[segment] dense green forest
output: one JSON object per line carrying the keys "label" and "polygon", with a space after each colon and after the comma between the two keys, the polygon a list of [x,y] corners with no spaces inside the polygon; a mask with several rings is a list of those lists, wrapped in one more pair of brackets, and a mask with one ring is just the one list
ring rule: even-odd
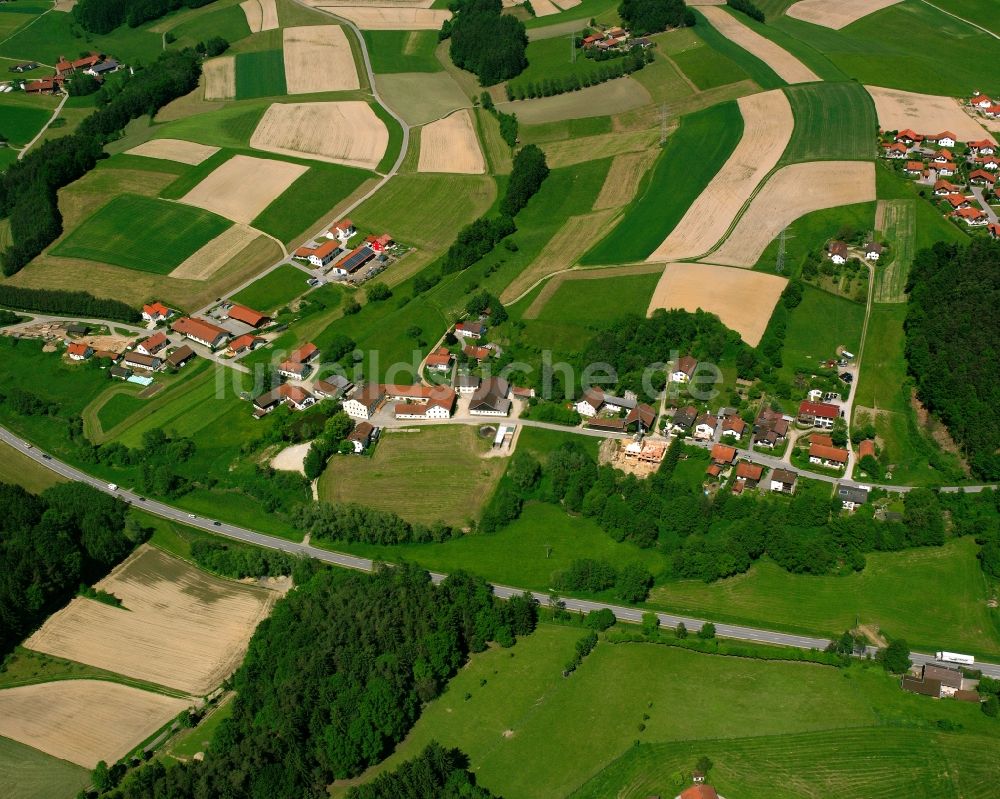
{"label": "dense green forest", "polygon": [[655,33],[671,28],[695,25],[695,18],[692,12],[688,10],[684,0],[623,0],[618,9],[618,14],[634,35]]}
{"label": "dense green forest", "polygon": [[1000,354],[997,347],[1000,330],[1000,243],[981,237],[965,247],[942,243],[918,253],[908,278],[909,303],[905,325],[907,366],[915,379],[918,397],[928,409],[943,421],[954,439],[962,447],[973,473],[984,480],[1000,480]]}
{"label": "dense green forest", "polygon": [[524,23],[512,16],[503,14],[501,0],[456,0],[449,6],[455,16],[444,23],[440,35],[441,39],[450,37],[450,57],[455,65],[475,74],[482,86],[489,86],[514,77],[521,73],[527,66],[526,50],[528,42]]}
{"label": "dense green forest", "polygon": [[[537,621],[536,603],[526,595],[500,603],[484,580],[457,572],[435,587],[428,573],[412,566],[379,569],[372,575],[317,568],[313,576],[282,599],[253,635],[244,663],[230,681],[237,693],[232,716],[220,725],[205,760],[171,767],[146,766],[131,774],[107,795],[120,799],[323,799],[332,780],[353,777],[382,760],[409,731],[425,702],[436,697],[470,652],[483,650],[491,640],[510,647],[518,636],[532,633]],[[423,764],[410,766],[410,774],[430,781],[463,779],[459,760],[432,750]],[[362,799],[372,796],[489,796],[483,793],[396,794],[360,792]],[[402,771],[386,779],[389,789],[408,780]]]}
{"label": "dense green forest", "polygon": [[101,578],[134,547],[137,528],[126,524],[127,504],[81,483],[69,483],[53,486],[37,497],[17,486],[0,483],[0,656],[6,655],[50,614],[66,603],[76,592],[81,583],[91,583]]}
{"label": "dense green forest", "polygon": [[80,0],[73,9],[74,17],[83,29],[91,33],[106,34],[125,23],[132,27],[136,27],[147,21],[158,19],[171,11],[184,7],[195,8],[209,4],[211,0]]}
{"label": "dense green forest", "polygon": [[475,777],[468,770],[467,758],[457,749],[447,750],[433,741],[419,756],[400,765],[395,771],[382,774],[371,783],[353,788],[348,792],[347,799],[493,799],[493,794],[483,788],[476,786]]}

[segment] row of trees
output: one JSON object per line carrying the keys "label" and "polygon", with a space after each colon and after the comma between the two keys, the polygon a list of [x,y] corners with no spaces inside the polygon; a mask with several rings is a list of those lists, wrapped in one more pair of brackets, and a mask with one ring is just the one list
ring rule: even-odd
{"label": "row of trees", "polygon": [[732,8],[762,23],[766,22],[764,12],[751,0],[727,0],[727,5]]}
{"label": "row of trees", "polygon": [[[220,724],[204,761],[181,764],[165,770],[153,766],[137,770],[107,795],[116,799],[213,799],[236,796],[275,799],[323,799],[332,780],[350,778],[383,759],[410,730],[424,703],[436,697],[472,651],[482,651],[491,640],[508,647],[520,636],[532,633],[537,622],[537,604],[527,595],[499,603],[485,581],[457,572],[435,587],[428,573],[411,565],[362,574],[322,569],[276,604],[271,616],[258,625],[243,664],[231,680],[236,694],[231,717]],[[461,760],[432,751],[420,757],[424,762],[409,766],[369,788],[355,792],[355,797],[408,796],[489,796],[452,791],[452,780],[463,780]],[[408,792],[417,784],[430,787],[444,779],[449,787],[441,793]]]}
{"label": "row of trees", "polygon": [[120,301],[106,298],[98,298],[86,292],[49,289],[36,289],[17,287],[3,282],[0,286],[0,304],[20,309],[42,313],[70,316],[76,316],[134,323],[142,318],[138,310]]}
{"label": "row of trees", "polygon": [[993,481],[1000,479],[1000,416],[995,412],[1000,405],[1000,360],[996,356],[996,336],[1000,326],[1000,243],[983,237],[964,247],[941,242],[917,254],[908,280],[909,301],[905,326],[908,368],[915,380],[918,397],[928,409],[943,421],[954,439],[963,448],[972,471],[980,478]]}
{"label": "row of trees", "polygon": [[410,523],[391,511],[383,511],[354,503],[333,503],[319,502],[299,505],[293,512],[293,521],[297,528],[306,531],[315,539],[344,542],[358,542],[388,545],[412,543],[442,542],[451,539],[456,532],[449,526],[439,522],[430,526],[418,523]]}
{"label": "row of trees", "polygon": [[444,22],[439,36],[442,40],[450,38],[450,57],[455,65],[475,74],[482,86],[488,86],[515,77],[527,67],[526,51],[528,42],[524,24],[513,16],[503,14],[501,0],[456,0],[451,6],[454,17]]}
{"label": "row of trees", "polygon": [[581,76],[575,73],[561,77],[547,78],[537,81],[528,81],[513,83],[507,83],[505,89],[508,100],[520,100],[551,96],[575,91],[629,75],[641,69],[653,60],[653,51],[636,48],[621,58],[602,65],[596,69],[585,71]]}
{"label": "row of trees", "polygon": [[118,0],[111,2],[104,0],[79,0],[73,11],[76,20],[85,31],[97,34],[106,34],[125,23],[134,28],[145,22],[159,18],[170,12],[182,7],[197,8],[207,4],[213,0]]}
{"label": "row of trees", "polygon": [[618,14],[633,34],[651,34],[671,28],[695,26],[696,22],[695,16],[687,7],[684,0],[623,0],[618,9]]}
{"label": "row of trees", "polygon": [[101,107],[82,122],[74,134],[48,141],[31,151],[26,157],[11,164],[0,177],[0,217],[9,217],[12,242],[0,256],[4,274],[10,276],[17,272],[62,233],[62,218],[57,205],[57,190],[81,177],[103,156],[103,145],[116,137],[129,121],[145,114],[151,115],[168,102],[193,90],[197,85],[201,70],[200,59],[193,51],[165,52],[149,67],[137,69],[133,75],[110,83],[99,92]]}
{"label": "row of trees", "polygon": [[101,578],[133,548],[142,532],[126,522],[127,504],[81,483],[58,484],[35,497],[19,486],[0,483],[0,656],[7,654],[46,617],[67,602],[76,592],[81,583],[89,584]]}
{"label": "row of trees", "polygon": [[190,554],[196,564],[207,570],[220,575],[236,579],[251,577],[286,576],[293,574],[299,559],[287,553],[212,539],[198,539],[191,543]]}

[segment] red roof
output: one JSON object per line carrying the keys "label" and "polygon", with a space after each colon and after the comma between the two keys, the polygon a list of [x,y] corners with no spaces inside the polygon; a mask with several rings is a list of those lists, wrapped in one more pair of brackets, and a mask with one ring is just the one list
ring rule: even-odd
{"label": "red roof", "polygon": [[307,342],[294,351],[289,356],[289,361],[296,363],[304,362],[312,358],[318,351],[316,345],[310,342]]}
{"label": "red roof", "polygon": [[478,360],[483,360],[490,357],[491,352],[488,348],[479,346],[465,345],[463,348],[463,352],[467,357],[474,358]]}
{"label": "red roof", "polygon": [[898,132],[896,138],[899,139],[907,139],[915,141],[921,141],[924,137],[921,135],[910,129],[905,129]]}
{"label": "red roof", "polygon": [[229,349],[235,352],[251,347],[258,341],[263,340],[252,334],[245,334],[231,341],[229,345]]}
{"label": "red roof", "polygon": [[953,212],[958,216],[964,219],[971,219],[973,220],[981,218],[985,216],[984,212],[975,208],[963,208]]}
{"label": "red roof", "polygon": [[308,367],[304,364],[296,361],[287,360],[281,363],[280,363],[278,368],[279,372],[290,373],[300,377],[304,375]]}
{"label": "red roof", "polygon": [[847,450],[825,445],[812,443],[809,449],[809,456],[846,464],[849,454]]}
{"label": "red roof", "polygon": [[833,442],[831,436],[823,434],[813,434],[810,438],[810,443],[826,446],[833,446]]}
{"label": "red roof", "polygon": [[927,136],[926,138],[933,141],[938,141],[945,138],[956,140],[956,134],[947,130],[932,136]]}
{"label": "red roof", "polygon": [[335,223],[331,228],[331,230],[346,230],[354,227],[352,220],[349,218],[345,218]]}
{"label": "red roof", "polygon": [[300,404],[304,401],[312,396],[309,392],[299,386],[289,384],[285,383],[278,387],[278,392],[280,396],[293,402]]}
{"label": "red roof", "polygon": [[923,163],[919,161],[908,161],[906,165],[906,171],[923,171],[924,167]]}
{"label": "red roof", "polygon": [[169,315],[169,309],[159,301],[143,306],[143,311],[146,315],[153,316],[161,316],[165,317]]}
{"label": "red roof", "polygon": [[447,353],[433,353],[427,356],[426,361],[426,366],[447,366],[451,361],[451,354],[446,352]]}
{"label": "red roof", "polygon": [[699,784],[689,787],[680,794],[680,799],[719,799],[718,794],[712,786],[704,784]]}
{"label": "red roof", "polygon": [[89,345],[82,343],[75,342],[69,344],[67,348],[67,353],[70,355],[75,355],[85,357],[90,349]]}
{"label": "red roof", "polygon": [[875,442],[869,439],[867,439],[860,442],[858,453],[859,459],[868,456],[875,456]]}
{"label": "red roof", "polygon": [[183,317],[173,323],[172,328],[174,331],[199,340],[212,342],[221,336],[228,337],[229,333],[224,329],[214,324],[201,319],[187,317]]}
{"label": "red roof", "polygon": [[168,341],[166,334],[162,332],[157,332],[157,333],[143,341],[139,346],[143,347],[147,352],[152,353],[166,345]]}
{"label": "red roof", "polygon": [[992,184],[996,182],[996,176],[990,172],[982,169],[976,169],[969,174],[969,180],[982,179]]}
{"label": "red roof", "polygon": [[711,455],[712,460],[719,463],[731,463],[735,460],[737,452],[735,448],[719,444],[715,444],[712,448]]}
{"label": "red roof", "polygon": [[799,416],[810,415],[822,418],[831,418],[835,419],[839,417],[840,411],[837,406],[827,403],[805,401],[801,401],[799,408]]}
{"label": "red roof", "polygon": [[241,305],[232,305],[228,311],[228,318],[245,323],[253,327],[257,327],[269,320],[269,317],[257,311]]}
{"label": "red roof", "polygon": [[763,466],[747,462],[740,462],[737,467],[736,474],[737,478],[752,479],[750,480],[760,481],[763,471]]}
{"label": "red roof", "polygon": [[971,141],[967,143],[969,147],[976,149],[980,149],[987,148],[996,149],[996,144],[987,138],[983,140]]}
{"label": "red roof", "polygon": [[692,377],[698,363],[697,359],[690,355],[686,355],[681,357],[680,357],[677,363],[676,371],[684,372],[689,378]]}

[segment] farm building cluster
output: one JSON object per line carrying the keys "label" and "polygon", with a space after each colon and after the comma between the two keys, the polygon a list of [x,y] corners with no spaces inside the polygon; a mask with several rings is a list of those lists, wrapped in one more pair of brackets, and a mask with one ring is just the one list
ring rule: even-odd
{"label": "farm building cluster", "polygon": [[582,48],[589,57],[593,55],[599,58],[601,53],[618,53],[627,52],[637,47],[644,49],[652,45],[651,41],[647,38],[642,37],[634,38],[628,30],[618,26],[600,27],[577,39],[578,46]]}
{"label": "farm building cluster", "polygon": [[296,249],[292,258],[305,263],[317,270],[324,270],[327,277],[335,280],[353,283],[360,283],[373,277],[385,269],[394,258],[402,254],[402,250],[388,233],[363,235],[358,242],[359,233],[351,219],[341,219],[322,234]]}
{"label": "farm building cluster", "polygon": [[[122,69],[122,65],[115,59],[105,54],[93,52],[70,61],[61,55],[55,66],[55,70],[52,75],[37,79],[21,82],[20,87],[26,94],[52,94],[62,92],[66,83],[81,75],[86,75],[102,83],[106,76]],[[39,66],[36,62],[23,62],[9,68],[11,72],[21,73],[33,70]]]}

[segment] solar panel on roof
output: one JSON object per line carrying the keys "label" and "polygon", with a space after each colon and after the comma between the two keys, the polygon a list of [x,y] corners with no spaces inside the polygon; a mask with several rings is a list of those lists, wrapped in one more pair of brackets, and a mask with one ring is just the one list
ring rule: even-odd
{"label": "solar panel on roof", "polygon": [[350,273],[356,270],[374,257],[375,253],[369,247],[363,247],[349,256],[337,265],[338,268]]}

